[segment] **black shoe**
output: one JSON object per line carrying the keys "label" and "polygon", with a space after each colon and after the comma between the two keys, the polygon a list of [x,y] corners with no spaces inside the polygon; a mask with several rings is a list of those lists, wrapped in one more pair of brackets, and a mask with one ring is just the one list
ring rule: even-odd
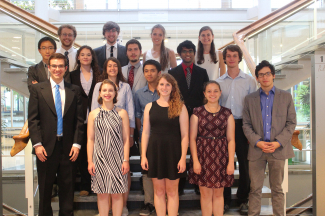
{"label": "black shoe", "polygon": [[196,185],[194,190],[197,195],[200,195],[200,191],[198,185],[197,187]]}
{"label": "black shoe", "polygon": [[148,203],[146,204],[145,205],[141,210],[140,209],[139,215],[149,215],[155,211],[155,208],[152,204]]}
{"label": "black shoe", "polygon": [[54,184],[53,183],[51,198],[53,198],[57,196],[58,196],[58,189],[59,191],[58,185]]}
{"label": "black shoe", "polygon": [[227,213],[228,212],[230,208],[228,204],[226,204],[225,203],[224,208],[223,214]]}
{"label": "black shoe", "polygon": [[180,189],[178,193],[179,193],[179,196],[184,195],[184,189]]}
{"label": "black shoe", "polygon": [[246,203],[242,203],[239,208],[240,214],[243,215],[248,215],[248,204]]}

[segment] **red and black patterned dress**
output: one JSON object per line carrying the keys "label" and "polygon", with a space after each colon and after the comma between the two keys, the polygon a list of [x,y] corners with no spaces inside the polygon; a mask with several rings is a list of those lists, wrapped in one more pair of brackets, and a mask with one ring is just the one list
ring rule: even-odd
{"label": "red and black patterned dress", "polygon": [[204,106],[202,106],[194,109],[193,114],[198,117],[197,151],[199,161],[202,167],[200,175],[195,174],[193,170],[193,161],[191,156],[189,174],[189,182],[192,184],[196,184],[200,186],[204,186],[210,188],[219,188],[232,186],[234,179],[234,175],[227,175],[226,171],[229,159],[228,150],[228,144],[226,135],[227,129],[227,121],[230,115],[232,114],[230,109],[221,106],[219,112],[215,113],[211,113],[206,110]]}

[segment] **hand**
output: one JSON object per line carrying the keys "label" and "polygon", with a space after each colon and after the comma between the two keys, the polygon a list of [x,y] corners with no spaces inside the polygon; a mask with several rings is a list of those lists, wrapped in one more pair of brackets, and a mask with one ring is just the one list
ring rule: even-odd
{"label": "hand", "polygon": [[260,142],[257,142],[256,146],[260,148],[263,152],[268,153],[273,153],[271,152],[270,151],[270,147],[268,142],[262,141],[258,141]]}
{"label": "hand", "polygon": [[88,162],[88,171],[90,175],[95,176],[95,166],[93,162]]}
{"label": "hand", "polygon": [[141,165],[142,169],[148,171],[149,167],[147,158],[145,157],[141,157]]}
{"label": "hand", "polygon": [[130,169],[130,167],[129,162],[123,161],[122,168],[122,175],[124,175],[128,173]]}
{"label": "hand", "polygon": [[199,174],[197,175],[201,174],[201,165],[199,161],[195,162],[193,162],[193,169],[194,173]]}
{"label": "hand", "polygon": [[179,172],[177,173],[183,173],[186,169],[186,159],[182,159],[182,157],[178,163],[177,167]]}
{"label": "hand", "polygon": [[39,146],[35,146],[35,153],[40,161],[43,162],[45,162],[47,160],[46,156],[47,158],[47,154],[45,148],[41,145],[37,145]]}
{"label": "hand", "polygon": [[81,150],[77,147],[72,146],[70,153],[69,152],[70,160],[73,162],[75,162],[78,157],[79,153],[79,150]]}
{"label": "hand", "polygon": [[269,142],[268,144],[271,151],[273,152],[278,148],[281,146],[279,142],[275,141],[276,142]]}
{"label": "hand", "polygon": [[134,142],[134,138],[132,136],[131,138],[130,136],[129,141],[130,148],[133,146]]}
{"label": "hand", "polygon": [[227,170],[227,175],[233,175],[234,173],[234,162],[230,162],[232,163],[228,163]]}
{"label": "hand", "polygon": [[33,83],[31,84],[35,84],[39,83],[35,80],[31,82]]}

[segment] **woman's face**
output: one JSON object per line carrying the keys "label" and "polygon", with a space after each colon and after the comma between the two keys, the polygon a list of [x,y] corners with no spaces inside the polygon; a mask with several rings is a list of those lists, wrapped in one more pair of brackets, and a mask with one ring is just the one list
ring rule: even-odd
{"label": "woman's face", "polygon": [[221,95],[221,91],[218,85],[214,83],[211,83],[207,85],[205,90],[204,93],[206,100],[207,98],[208,103],[214,103],[218,102],[219,99]]}
{"label": "woman's face", "polygon": [[209,30],[205,30],[204,32],[203,30],[199,36],[199,39],[202,44],[205,45],[210,45],[212,42],[214,38],[214,35],[211,34],[213,33]]}
{"label": "woman's face", "polygon": [[92,55],[90,50],[86,48],[85,48],[83,49],[82,49],[78,57],[78,61],[79,60],[81,65],[90,65],[92,61]]}
{"label": "woman's face", "polygon": [[111,60],[109,62],[108,60],[107,67],[107,71],[108,77],[114,78],[117,77],[118,71],[118,67],[117,63]]}
{"label": "woman's face", "polygon": [[153,44],[160,45],[164,39],[164,35],[163,31],[159,28],[155,28],[155,30],[154,28],[151,34],[151,36]]}
{"label": "woman's face", "polygon": [[159,92],[160,96],[170,96],[170,95],[172,91],[172,84],[168,82],[165,78],[161,78],[159,81],[157,88],[158,92]]}
{"label": "woman's face", "polygon": [[103,100],[103,102],[108,102],[113,101],[114,97],[115,97],[116,93],[113,86],[110,84],[106,84],[108,83],[104,84],[103,84],[101,88],[100,95]]}

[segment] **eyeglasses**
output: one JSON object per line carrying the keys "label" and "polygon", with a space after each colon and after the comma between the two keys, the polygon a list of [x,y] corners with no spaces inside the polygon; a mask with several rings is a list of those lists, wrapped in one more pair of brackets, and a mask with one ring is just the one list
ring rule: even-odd
{"label": "eyeglasses", "polygon": [[182,54],[193,54],[194,52],[194,50],[182,50]]}
{"label": "eyeglasses", "polygon": [[74,34],[68,34],[64,33],[62,34],[61,35],[61,36],[68,37],[74,37]]}
{"label": "eyeglasses", "polygon": [[64,69],[65,67],[65,65],[51,65],[49,66],[53,69],[59,68],[60,69]]}
{"label": "eyeglasses", "polygon": [[41,47],[40,49],[43,51],[47,50],[52,51],[54,50],[54,47]]}
{"label": "eyeglasses", "polygon": [[273,74],[271,72],[267,72],[265,73],[260,73],[258,74],[258,78],[263,78],[264,76],[269,77]]}

